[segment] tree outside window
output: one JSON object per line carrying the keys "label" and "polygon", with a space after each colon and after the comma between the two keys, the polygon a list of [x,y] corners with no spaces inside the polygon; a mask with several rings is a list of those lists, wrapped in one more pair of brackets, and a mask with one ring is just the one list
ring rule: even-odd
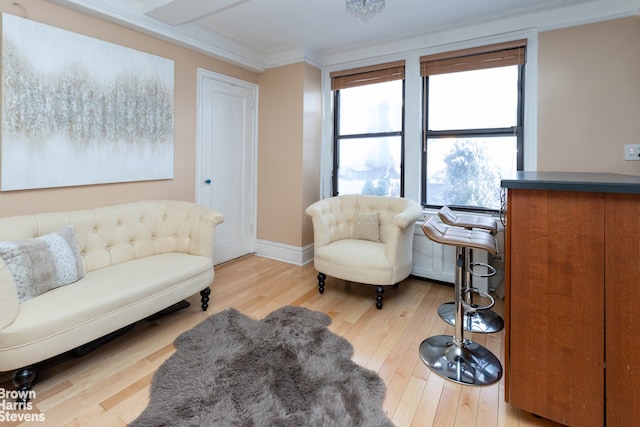
{"label": "tree outside window", "polygon": [[497,211],[500,207],[500,180],[504,173],[521,170],[523,163],[523,82],[524,46],[517,46],[521,41],[503,51],[485,47],[489,51],[457,57],[455,53],[422,58],[421,72],[424,78],[424,103],[425,139],[423,147],[423,205],[437,207],[446,205],[483,210]]}

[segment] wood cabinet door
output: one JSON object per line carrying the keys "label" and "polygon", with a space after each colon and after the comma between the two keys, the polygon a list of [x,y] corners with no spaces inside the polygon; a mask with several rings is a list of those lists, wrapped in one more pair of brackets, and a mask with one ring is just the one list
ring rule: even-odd
{"label": "wood cabinet door", "polygon": [[638,361],[640,353],[640,310],[637,306],[640,302],[640,195],[627,195],[611,194],[606,196],[606,209],[605,216],[606,238],[605,244],[606,262],[606,408],[607,426],[626,427],[637,426],[640,421],[640,362]]}
{"label": "wood cabinet door", "polygon": [[507,332],[508,336],[506,384],[508,400],[512,405],[537,415],[571,426],[604,426],[604,198],[603,194],[556,191],[522,190],[510,190],[508,196],[508,271],[506,301],[508,317]]}

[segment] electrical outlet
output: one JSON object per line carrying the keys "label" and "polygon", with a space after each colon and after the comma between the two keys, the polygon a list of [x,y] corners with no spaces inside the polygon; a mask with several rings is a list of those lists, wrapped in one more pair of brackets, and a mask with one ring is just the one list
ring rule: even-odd
{"label": "electrical outlet", "polygon": [[625,160],[630,161],[640,161],[640,144],[628,144],[624,146],[625,152]]}

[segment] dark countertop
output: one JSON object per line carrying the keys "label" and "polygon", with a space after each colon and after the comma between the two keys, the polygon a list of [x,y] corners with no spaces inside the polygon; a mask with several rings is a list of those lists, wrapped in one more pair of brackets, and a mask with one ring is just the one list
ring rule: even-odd
{"label": "dark countertop", "polygon": [[605,173],[563,172],[526,172],[516,172],[511,175],[504,175],[501,181],[501,187],[509,189],[523,189],[569,191],[615,193],[640,194],[640,176],[625,175],[621,174]]}

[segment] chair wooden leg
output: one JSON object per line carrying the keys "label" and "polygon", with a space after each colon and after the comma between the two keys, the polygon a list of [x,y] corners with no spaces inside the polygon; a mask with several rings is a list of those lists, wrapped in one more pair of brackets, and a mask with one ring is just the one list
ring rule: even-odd
{"label": "chair wooden leg", "polygon": [[16,402],[20,407],[24,407],[30,399],[31,395],[31,390],[33,382],[36,376],[36,372],[34,366],[28,366],[20,369],[14,373],[12,380],[18,394],[18,399],[17,397]]}
{"label": "chair wooden leg", "polygon": [[210,301],[209,296],[211,292],[210,287],[206,288],[200,292],[201,297],[202,311],[207,311],[208,307],[209,299]]}
{"label": "chair wooden leg", "polygon": [[326,276],[324,273],[319,272],[317,276],[318,282],[319,293],[322,294],[324,293],[324,289]]}
{"label": "chair wooden leg", "polygon": [[378,309],[382,309],[382,303],[383,299],[384,287],[382,286],[377,286],[376,289],[376,308]]}

